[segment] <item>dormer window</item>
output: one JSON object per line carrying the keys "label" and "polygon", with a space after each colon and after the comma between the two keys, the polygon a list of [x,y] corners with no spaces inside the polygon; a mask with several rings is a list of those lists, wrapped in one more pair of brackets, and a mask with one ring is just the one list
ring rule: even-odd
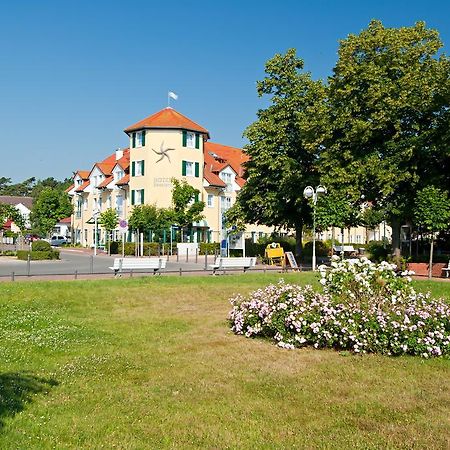
{"label": "dormer window", "polygon": [[143,131],[133,132],[131,135],[131,146],[132,148],[141,147],[145,146],[145,130],[141,130]]}

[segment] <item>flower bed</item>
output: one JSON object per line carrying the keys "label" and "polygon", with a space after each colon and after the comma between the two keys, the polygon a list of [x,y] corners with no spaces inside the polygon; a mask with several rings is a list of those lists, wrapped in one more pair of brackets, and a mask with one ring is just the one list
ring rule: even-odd
{"label": "flower bed", "polygon": [[334,259],[330,270],[321,265],[320,270],[324,293],[315,292],[311,287],[302,287],[281,282],[253,292],[247,298],[239,295],[231,300],[233,307],[229,315],[232,330],[247,337],[262,336],[273,338],[281,348],[291,348],[311,345],[317,348],[333,348],[353,351],[357,353],[378,353],[390,355],[410,354],[426,357],[450,355],[450,307],[441,300],[433,300],[427,295],[416,293],[412,286],[409,272],[396,273],[395,266],[385,262],[376,265],[365,259],[355,263]]}

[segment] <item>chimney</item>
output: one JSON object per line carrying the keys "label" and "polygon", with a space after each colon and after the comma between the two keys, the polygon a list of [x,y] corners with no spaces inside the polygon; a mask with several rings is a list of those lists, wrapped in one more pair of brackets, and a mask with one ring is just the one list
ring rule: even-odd
{"label": "chimney", "polygon": [[119,147],[118,147],[115,152],[116,156],[116,161],[122,158],[123,156],[123,150]]}

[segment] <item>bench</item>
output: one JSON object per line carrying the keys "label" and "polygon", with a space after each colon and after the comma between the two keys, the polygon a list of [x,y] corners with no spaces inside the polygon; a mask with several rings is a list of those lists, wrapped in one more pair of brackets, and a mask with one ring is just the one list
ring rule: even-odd
{"label": "bench", "polygon": [[157,273],[166,268],[166,258],[115,258],[113,266],[108,268],[115,271],[115,277],[120,276],[124,270],[153,270],[153,274]]}
{"label": "bench", "polygon": [[334,246],[333,249],[335,253],[339,253],[340,255],[343,251],[344,255],[348,252],[350,255],[355,254],[356,256],[357,252],[353,246],[351,245],[345,245],[343,246]]}
{"label": "bench", "polygon": [[449,278],[450,272],[450,259],[447,266],[447,267],[442,268],[442,272],[445,273],[445,277],[448,278]]}
{"label": "bench", "polygon": [[217,270],[221,270],[237,268],[243,268],[244,272],[245,272],[250,268],[255,266],[256,262],[256,257],[217,257],[214,264],[209,266],[213,269],[213,274],[214,276]]}

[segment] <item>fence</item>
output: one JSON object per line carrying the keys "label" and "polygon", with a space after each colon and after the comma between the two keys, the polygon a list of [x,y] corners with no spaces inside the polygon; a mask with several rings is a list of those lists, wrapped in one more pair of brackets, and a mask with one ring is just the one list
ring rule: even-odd
{"label": "fence", "polygon": [[[47,279],[113,278],[114,272],[108,268],[113,266],[114,257],[109,257],[105,255],[99,256],[77,254],[73,252],[64,252],[61,261],[33,261],[29,259],[25,261],[18,261],[11,258],[0,257],[0,281],[7,281]],[[201,255],[197,252],[194,256],[186,252],[186,255],[166,255],[167,261],[166,269],[161,274],[181,276],[186,275],[208,275],[212,273],[211,266],[215,259],[215,254],[209,254]],[[290,268],[284,269],[277,266],[268,266],[259,262],[250,272],[282,272],[291,270]],[[124,275],[129,277],[146,275],[153,272],[142,270],[133,270]],[[244,269],[228,269],[219,271],[221,273],[242,273]],[[302,268],[308,270],[309,266]]]}

